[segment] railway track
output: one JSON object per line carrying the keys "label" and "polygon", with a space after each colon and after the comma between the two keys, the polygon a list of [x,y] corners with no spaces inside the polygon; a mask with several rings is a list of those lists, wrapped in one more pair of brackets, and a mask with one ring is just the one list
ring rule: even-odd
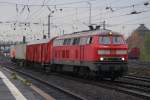
{"label": "railway track", "polygon": [[[146,85],[134,83],[130,82],[122,81],[117,80],[112,82],[112,81],[107,80],[99,81],[91,81],[79,78],[66,75],[62,74],[57,74],[55,73],[54,75],[65,78],[70,80],[74,80],[80,82],[93,85],[96,86],[105,88],[114,90],[125,93],[127,94],[136,96],[141,97],[146,99],[150,99],[150,85]],[[55,88],[66,93],[68,93],[76,98],[80,99],[81,100],[86,100],[86,99],[78,95],[71,92],[60,87],[58,87],[53,84],[49,84],[49,83],[42,80],[34,76],[30,75],[26,73],[15,69],[11,67],[5,66],[5,67],[15,71],[19,73],[32,78],[41,82],[42,83],[47,84],[47,85]],[[129,79],[129,76],[128,77]]]}
{"label": "railway track", "polygon": [[114,90],[129,94],[130,95],[132,95],[140,97],[147,99],[150,99],[150,92],[149,88],[150,90],[150,85],[145,85],[133,83],[129,82],[116,80],[116,81],[105,80],[95,81],[87,80],[79,78],[73,77],[68,76],[63,74],[64,75],[60,74],[55,74],[58,76],[69,79],[81,82],[88,84],[94,85],[99,87],[103,87],[105,88]]}
{"label": "railway track", "polygon": [[39,82],[45,85],[53,88],[68,95],[77,100],[87,100],[85,98],[79,95],[68,90],[54,84],[52,84],[44,80],[40,79],[40,78],[25,72],[18,70],[17,70],[14,68],[7,66],[2,66],[10,70],[17,72],[17,73],[30,78]]}
{"label": "railway track", "polygon": [[146,67],[150,67],[150,62],[146,62],[137,60],[129,60],[129,65],[134,66],[138,66],[136,65],[140,66],[138,65]]}
{"label": "railway track", "polygon": [[132,75],[129,75],[122,77],[125,78],[137,80],[150,83],[150,77],[141,77],[137,76],[139,77]]}

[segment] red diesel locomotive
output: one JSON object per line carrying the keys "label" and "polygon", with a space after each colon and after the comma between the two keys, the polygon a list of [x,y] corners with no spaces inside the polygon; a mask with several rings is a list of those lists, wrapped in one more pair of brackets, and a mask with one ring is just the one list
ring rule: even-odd
{"label": "red diesel locomotive", "polygon": [[97,76],[100,78],[111,78],[112,80],[123,75],[127,72],[127,67],[128,55],[127,53],[128,47],[124,40],[123,36],[121,34],[107,30],[90,30],[86,31],[78,32],[75,33],[64,35],[58,37],[52,38],[54,39],[39,40],[32,42],[28,43],[26,46],[26,52],[24,62],[27,64],[41,64],[43,67],[52,71],[63,71],[63,70],[67,71],[71,71],[75,73],[75,74],[79,74],[84,76],[87,77],[91,75]]}

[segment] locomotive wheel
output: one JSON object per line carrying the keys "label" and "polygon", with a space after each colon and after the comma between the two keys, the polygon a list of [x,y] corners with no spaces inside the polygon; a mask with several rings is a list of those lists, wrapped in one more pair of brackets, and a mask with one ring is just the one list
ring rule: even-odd
{"label": "locomotive wheel", "polygon": [[114,81],[116,79],[116,75],[117,74],[113,73],[112,74],[110,77],[111,81]]}
{"label": "locomotive wheel", "polygon": [[87,78],[85,79],[89,78],[90,74],[90,70],[87,66],[85,69],[84,76],[84,78]]}
{"label": "locomotive wheel", "polygon": [[104,76],[102,72],[101,71],[97,71],[99,72],[96,72],[96,80],[103,80]]}
{"label": "locomotive wheel", "polygon": [[80,67],[79,74],[80,76],[86,79],[89,78],[90,74],[90,69],[87,67]]}
{"label": "locomotive wheel", "polygon": [[116,79],[113,75],[113,77],[111,77],[111,81],[114,81]]}
{"label": "locomotive wheel", "polygon": [[83,67],[80,67],[79,72],[79,76],[83,77],[84,76],[84,72]]}
{"label": "locomotive wheel", "polygon": [[104,72],[101,70],[101,66],[99,66],[99,69],[96,73],[96,79],[99,80],[103,80],[104,76]]}

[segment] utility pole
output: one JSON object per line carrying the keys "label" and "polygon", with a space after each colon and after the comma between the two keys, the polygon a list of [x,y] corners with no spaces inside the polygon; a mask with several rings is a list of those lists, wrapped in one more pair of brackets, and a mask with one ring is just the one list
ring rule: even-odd
{"label": "utility pole", "polygon": [[89,6],[89,25],[91,25],[91,9],[92,5],[88,0],[87,3]]}
{"label": "utility pole", "polygon": [[43,22],[43,32],[42,30],[43,34],[43,39],[46,39],[46,35],[43,33],[45,33],[44,28],[45,24]]}
{"label": "utility pole", "polygon": [[[51,32],[51,20],[52,14],[56,13],[55,12],[55,10],[53,10],[52,11],[49,9],[50,12],[48,16],[48,38],[50,38]],[[62,9],[58,9],[60,11],[62,11]],[[56,10],[57,12],[57,8]]]}
{"label": "utility pole", "polygon": [[106,27],[106,21],[103,21],[103,28],[105,31]]}
{"label": "utility pole", "polygon": [[51,26],[50,25],[51,21],[50,23],[51,17],[51,12],[48,16],[48,38],[50,38],[50,28]]}

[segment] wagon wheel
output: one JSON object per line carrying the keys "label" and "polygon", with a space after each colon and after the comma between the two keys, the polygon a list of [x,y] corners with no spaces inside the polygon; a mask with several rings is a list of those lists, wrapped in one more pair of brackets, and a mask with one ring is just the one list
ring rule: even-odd
{"label": "wagon wheel", "polygon": [[62,65],[58,65],[57,67],[56,65],[56,72],[60,72],[58,73],[62,72],[63,68],[63,66]]}
{"label": "wagon wheel", "polygon": [[79,74],[80,68],[78,66],[74,66],[73,68],[73,72],[75,76],[79,76]]}
{"label": "wagon wheel", "polygon": [[51,69],[50,66],[43,65],[45,66],[43,66],[44,68],[44,72],[49,75],[51,73]]}
{"label": "wagon wheel", "polygon": [[57,66],[56,65],[52,65],[51,67],[50,65],[50,71],[52,72],[56,72],[56,68]]}

